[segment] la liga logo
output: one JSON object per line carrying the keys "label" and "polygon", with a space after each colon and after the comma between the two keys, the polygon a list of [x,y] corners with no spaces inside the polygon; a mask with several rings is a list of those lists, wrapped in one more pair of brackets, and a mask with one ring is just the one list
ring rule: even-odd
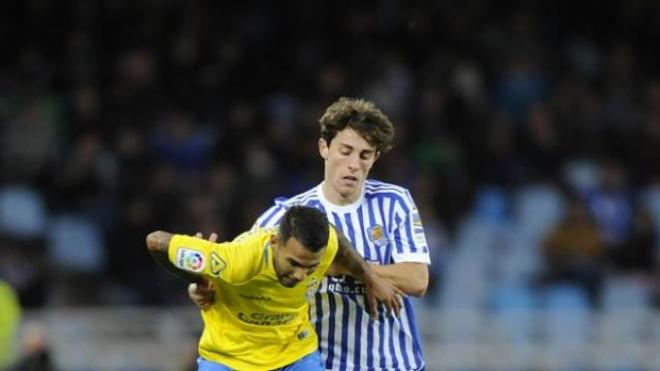
{"label": "la liga logo", "polygon": [[177,256],[175,265],[179,268],[188,271],[197,273],[203,271],[205,263],[204,255],[198,251],[183,247],[182,247],[177,250]]}
{"label": "la liga logo", "polygon": [[187,262],[187,263],[191,269],[196,270],[202,267],[203,261],[202,255],[198,253],[193,253],[188,257]]}

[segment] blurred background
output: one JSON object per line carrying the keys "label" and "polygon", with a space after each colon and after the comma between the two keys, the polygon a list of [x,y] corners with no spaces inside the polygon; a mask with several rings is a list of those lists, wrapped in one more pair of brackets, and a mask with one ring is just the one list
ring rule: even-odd
{"label": "blurred background", "polygon": [[371,99],[395,122],[396,147],[378,161],[371,176],[410,188],[421,211],[431,251],[431,283],[427,296],[416,302],[429,370],[660,370],[660,284],[658,272],[660,213],[660,1],[646,0],[582,2],[488,1],[300,1],[227,4],[211,0],[71,1],[26,0],[1,4],[0,111],[0,369],[33,370],[186,370],[193,364],[201,322],[183,284],[162,272],[146,253],[143,237],[154,229],[218,234],[229,239],[248,227],[276,196],[291,196],[321,182],[323,165],[317,154],[318,121],[326,106],[342,95]]}

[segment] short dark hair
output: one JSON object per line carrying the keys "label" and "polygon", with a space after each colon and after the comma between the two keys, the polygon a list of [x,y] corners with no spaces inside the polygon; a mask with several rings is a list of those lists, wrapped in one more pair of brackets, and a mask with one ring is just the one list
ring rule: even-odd
{"label": "short dark hair", "polygon": [[342,97],[327,108],[324,114],[319,121],[321,128],[321,136],[329,145],[339,131],[343,131],[347,126],[354,130],[360,135],[379,152],[387,152],[392,148],[395,130],[393,125],[387,116],[370,101],[358,98],[350,98]]}
{"label": "short dark hair", "polygon": [[329,223],[325,214],[315,208],[303,206],[292,206],[285,213],[280,223],[278,235],[283,244],[287,242],[291,237],[295,237],[307,250],[314,252],[318,252],[327,246],[329,237]]}

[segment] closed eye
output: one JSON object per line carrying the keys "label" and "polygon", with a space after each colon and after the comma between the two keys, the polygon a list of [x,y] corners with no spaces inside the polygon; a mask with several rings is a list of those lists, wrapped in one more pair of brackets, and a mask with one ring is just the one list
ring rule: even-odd
{"label": "closed eye", "polygon": [[315,263],[310,265],[305,265],[292,258],[288,258],[288,261],[292,266],[301,268],[306,269],[315,269],[317,266],[318,268],[319,263]]}

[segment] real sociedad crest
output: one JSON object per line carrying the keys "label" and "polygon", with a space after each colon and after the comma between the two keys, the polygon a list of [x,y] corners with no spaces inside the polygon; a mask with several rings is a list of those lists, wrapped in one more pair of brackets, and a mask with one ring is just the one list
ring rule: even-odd
{"label": "real sociedad crest", "polygon": [[383,246],[388,243],[383,226],[379,225],[375,225],[368,228],[367,233],[369,240],[373,243],[378,246]]}

